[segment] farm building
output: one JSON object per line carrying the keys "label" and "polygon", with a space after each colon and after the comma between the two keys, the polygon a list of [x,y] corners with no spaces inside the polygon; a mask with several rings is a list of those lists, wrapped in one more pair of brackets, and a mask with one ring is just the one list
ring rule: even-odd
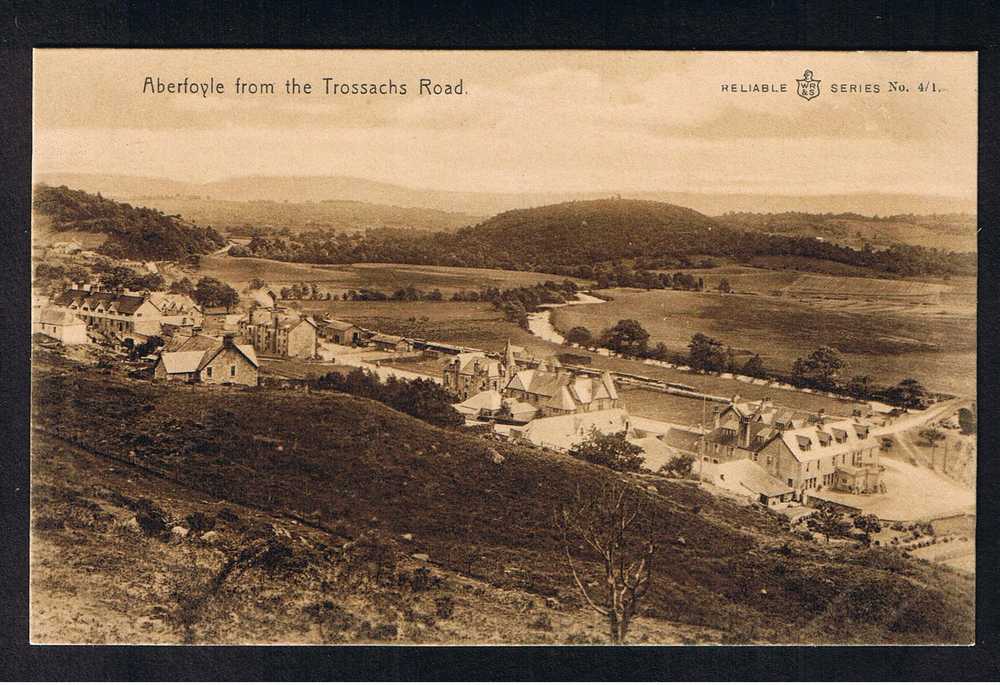
{"label": "farm building", "polygon": [[370,340],[371,344],[379,350],[389,352],[408,352],[412,350],[411,344],[403,338],[399,336],[383,334],[376,334]]}
{"label": "farm building", "polygon": [[32,328],[34,333],[40,333],[46,336],[57,340],[66,345],[75,344],[83,344],[87,342],[86,324],[69,310],[49,306],[39,308],[34,313],[34,319]]}
{"label": "farm building", "polygon": [[337,320],[327,319],[321,323],[321,329],[325,338],[339,345],[350,346],[354,346],[359,342],[361,335],[361,330],[351,323]]}

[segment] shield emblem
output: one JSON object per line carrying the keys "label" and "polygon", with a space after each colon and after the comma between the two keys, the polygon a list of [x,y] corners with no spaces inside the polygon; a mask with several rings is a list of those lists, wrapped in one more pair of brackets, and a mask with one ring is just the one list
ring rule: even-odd
{"label": "shield emblem", "polygon": [[797,79],[797,94],[808,101],[820,95],[820,80],[816,80],[812,78],[813,72],[807,69],[804,72],[802,79]]}

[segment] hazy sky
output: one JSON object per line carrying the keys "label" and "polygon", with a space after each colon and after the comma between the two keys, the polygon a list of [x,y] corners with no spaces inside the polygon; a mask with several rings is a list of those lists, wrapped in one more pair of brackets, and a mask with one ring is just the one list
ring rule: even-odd
{"label": "hazy sky", "polygon": [[[35,172],[68,172],[159,176],[185,181],[205,181],[244,175],[350,175],[418,187],[470,191],[684,191],[813,194],[865,191],[975,196],[976,181],[976,57],[974,53],[445,52],[357,51],[61,50],[35,51]],[[146,76],[167,81],[220,81],[226,95],[142,94]],[[407,83],[407,96],[324,95],[323,77],[342,83]],[[464,96],[419,96],[418,79],[464,84]],[[821,95],[809,102],[797,96],[795,82],[808,67],[821,82]],[[232,84],[237,79],[275,82],[275,95],[235,95]],[[721,84],[785,84],[789,92],[737,94],[721,92]],[[832,93],[831,84],[879,84],[881,93]],[[283,82],[290,77],[313,83],[312,95],[285,95]],[[909,93],[888,92],[889,79],[908,85]],[[939,92],[916,92],[918,83],[934,81]]]}

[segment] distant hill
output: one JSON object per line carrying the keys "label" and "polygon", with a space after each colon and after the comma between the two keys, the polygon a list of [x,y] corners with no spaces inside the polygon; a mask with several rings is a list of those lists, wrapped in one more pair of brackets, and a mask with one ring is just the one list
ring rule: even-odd
{"label": "distant hill", "polygon": [[160,178],[117,175],[42,173],[36,179],[52,185],[64,184],[121,199],[134,199],[138,197],[183,195],[232,201],[269,200],[280,202],[320,202],[326,200],[347,200],[404,207],[417,207],[482,216],[492,215],[513,209],[534,207],[571,201],[601,199],[618,193],[637,199],[669,203],[692,208],[709,215],[720,215],[727,212],[801,212],[824,213],[856,212],[864,215],[976,213],[975,199],[956,197],[874,192],[816,195],[656,191],[625,189],[597,189],[586,192],[550,192],[510,193],[453,191],[413,187],[342,175],[289,177],[248,176],[203,183],[192,183]]}
{"label": "distant hill", "polygon": [[777,232],[752,231],[729,225],[690,209],[666,203],[626,199],[606,199],[572,202],[504,212],[481,223],[450,234],[423,234],[390,230],[371,231],[362,237],[340,236],[334,239],[299,236],[295,241],[251,240],[248,256],[318,263],[386,262],[471,267],[485,267],[544,272],[590,279],[600,270],[610,274],[630,267],[629,262],[641,269],[668,269],[693,266],[705,256],[748,262],[754,258],[791,256],[865,268],[865,274],[890,276],[943,275],[975,275],[976,255],[898,244],[882,249],[860,249],[807,235],[788,235]]}
{"label": "distant hill", "polygon": [[635,200],[606,200],[572,202],[504,212],[474,227],[461,231],[459,235],[468,242],[486,246],[497,255],[508,255],[508,260],[532,263],[590,264],[617,259],[686,252],[687,245],[703,242],[709,232],[720,229],[718,222],[694,210],[665,203]]}
{"label": "distant hill", "polygon": [[48,229],[55,232],[66,231],[102,234],[108,237],[97,250],[101,253],[116,257],[139,260],[179,260],[191,255],[205,254],[221,248],[227,243],[215,229],[193,225],[154,209],[134,206],[63,186],[53,187],[41,184],[34,188],[33,210],[36,214],[48,218]]}
{"label": "distant hill", "polygon": [[800,236],[817,237],[860,248],[866,243],[877,246],[885,246],[901,243],[926,247],[971,252],[977,251],[977,223],[975,215],[966,213],[932,214],[902,214],[879,216],[866,216],[851,212],[817,214],[800,212],[761,213],[757,212],[731,212],[716,218],[724,225],[739,229]]}
{"label": "distant hill", "polygon": [[479,222],[486,217],[417,207],[402,207],[347,200],[325,200],[318,202],[282,202],[271,200],[251,200],[235,201],[208,197],[175,195],[171,196],[144,196],[133,199],[138,202],[159,209],[169,214],[178,214],[195,223],[213,226],[233,234],[259,232],[266,234],[270,228],[286,228],[294,233],[306,231],[341,232],[360,232],[376,228],[409,229],[419,231],[450,231]]}

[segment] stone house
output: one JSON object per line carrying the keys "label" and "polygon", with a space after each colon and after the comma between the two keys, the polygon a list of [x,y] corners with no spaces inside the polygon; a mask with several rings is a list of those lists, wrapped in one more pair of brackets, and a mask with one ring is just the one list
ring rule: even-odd
{"label": "stone house", "polygon": [[257,386],[259,378],[259,365],[252,346],[236,343],[233,335],[226,335],[221,341],[217,341],[208,349],[190,349],[162,353],[154,369],[154,378],[158,380],[199,382],[205,384],[225,384]]}
{"label": "stone house", "polygon": [[784,486],[792,488],[800,494],[825,488],[838,489],[859,493],[878,492],[881,486],[880,443],[871,434],[871,427],[855,418],[831,420],[821,414],[802,418],[802,414],[776,408],[765,400],[758,403],[732,403],[716,415],[714,428],[706,438],[703,460],[716,464],[748,459],[758,464]]}
{"label": "stone house", "polygon": [[245,339],[261,354],[290,358],[309,359],[317,355],[317,324],[310,318],[281,308],[269,309],[262,307],[254,307],[240,323],[240,330]]}

